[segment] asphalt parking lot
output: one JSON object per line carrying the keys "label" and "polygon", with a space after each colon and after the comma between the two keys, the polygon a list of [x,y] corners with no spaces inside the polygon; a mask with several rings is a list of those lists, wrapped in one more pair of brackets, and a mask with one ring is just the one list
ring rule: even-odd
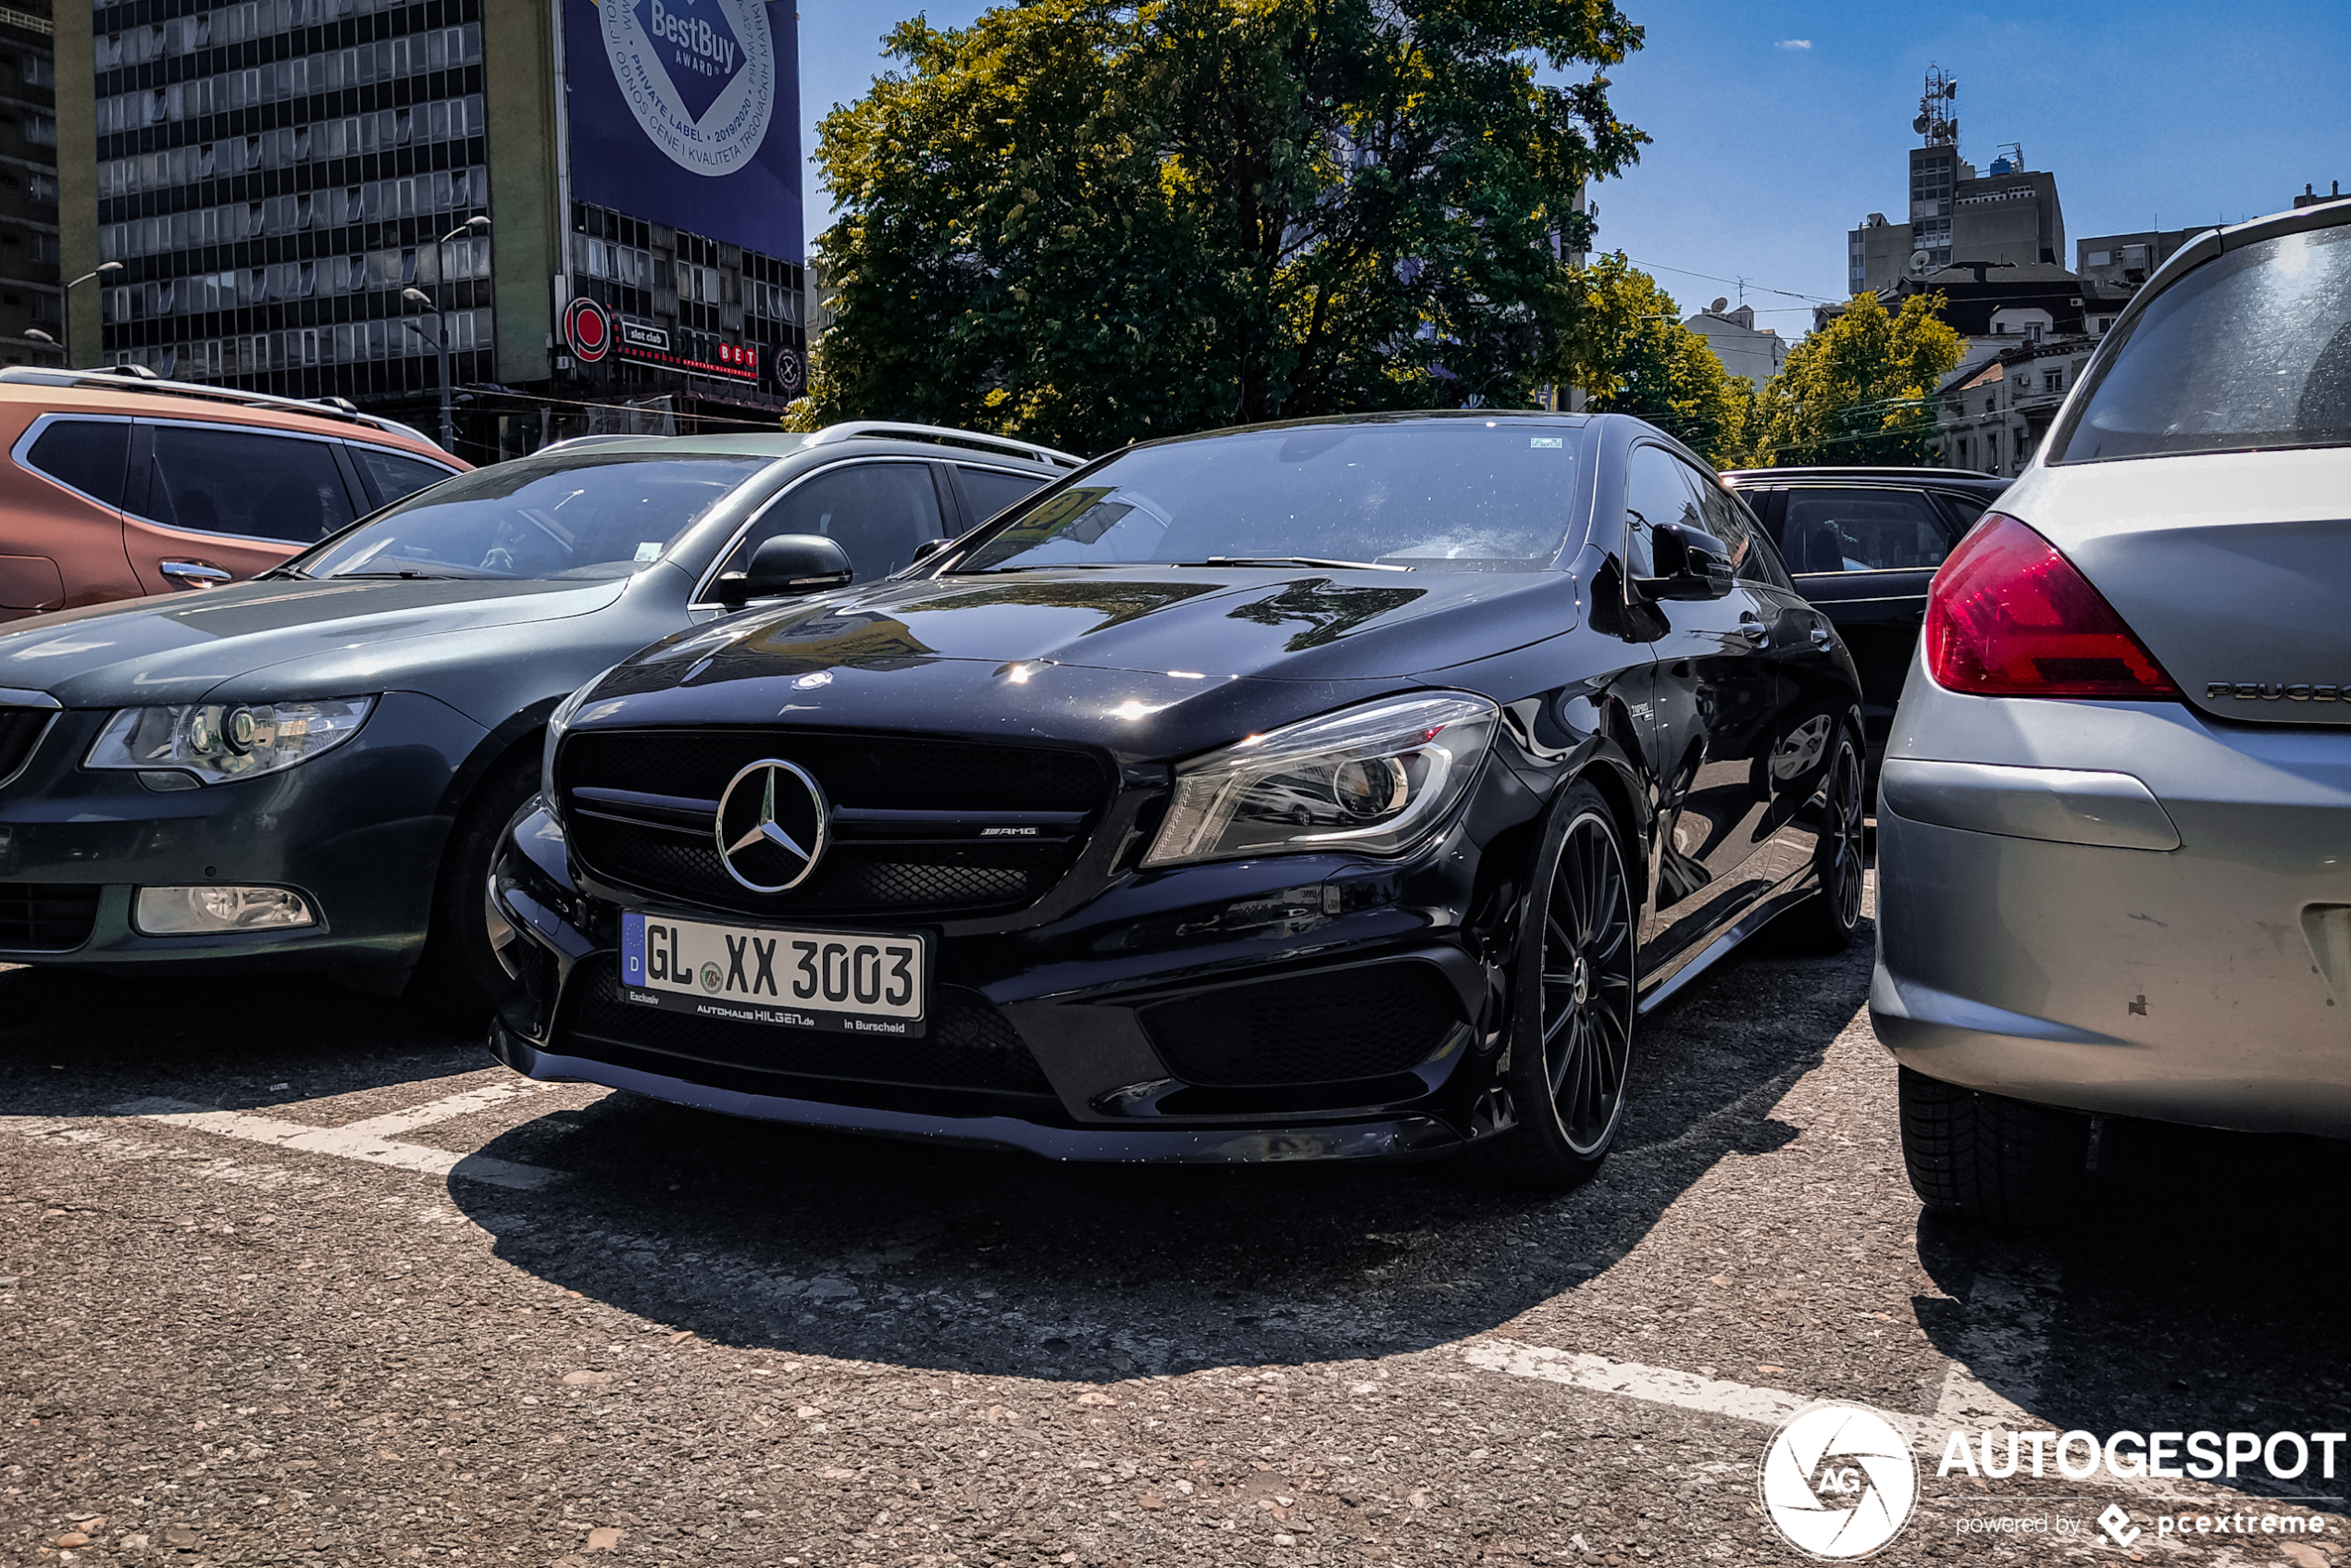
{"label": "asphalt parking lot", "polygon": [[[2050,1236],[1995,1238],[1920,1218],[1894,1137],[1894,1071],[1867,1027],[1867,947],[1831,961],[1757,951],[1724,966],[1647,1022],[1630,1126],[1599,1181],[1561,1199],[1497,1192],[1459,1164],[1196,1170],[1088,1167],[739,1124],[581,1086],[530,1086],[406,1010],[305,981],[125,983],[21,969],[0,974],[0,1549],[27,1562],[947,1563],[1796,1562],[1758,1504],[1757,1464],[1776,1422],[1811,1399],[1866,1401],[1920,1435],[1918,1510],[1878,1562],[2351,1562],[2343,1479],[2268,1487],[1937,1476],[1940,1435],[1955,1428],[2339,1430],[2351,1424],[2344,1341],[2345,1151],[2313,1143],[2113,1127],[2101,1146],[2095,1202]],[[2158,1534],[2155,1519],[2319,1513],[2320,1535]],[[2110,1504],[2131,1515],[2127,1550],[2095,1522]]]}

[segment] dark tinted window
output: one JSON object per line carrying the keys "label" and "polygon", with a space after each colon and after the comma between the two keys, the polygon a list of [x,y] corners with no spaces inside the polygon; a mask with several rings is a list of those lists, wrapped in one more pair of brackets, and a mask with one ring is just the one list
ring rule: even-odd
{"label": "dark tinted window", "polygon": [[814,534],[833,538],[848,554],[859,581],[884,576],[909,564],[918,544],[941,537],[944,532],[937,490],[928,464],[918,462],[877,462],[829,469],[802,482],[767,508],[720,569],[741,571],[759,544],[780,534]]}
{"label": "dark tinted window", "polygon": [[401,575],[490,579],[605,578],[631,575],[664,558],[672,543],[709,510],[770,465],[770,458],[691,455],[660,456],[581,453],[513,461],[472,471],[409,498],[328,548],[292,564],[317,577]]}
{"label": "dark tinted window", "polygon": [[1703,529],[1706,526],[1689,467],[1660,447],[1639,446],[1630,454],[1626,495],[1626,572],[1635,579],[1655,576],[1648,529],[1661,525],[1680,525]]}
{"label": "dark tinted window", "polygon": [[1822,489],[1795,489],[1787,493],[1782,533],[1789,570],[1801,574],[1931,568],[1939,565],[1954,542],[1947,524],[1924,495],[1889,491]]}
{"label": "dark tinted window", "polygon": [[1233,558],[1375,563],[1418,570],[1521,571],[1548,568],[1564,541],[1584,438],[1577,429],[1521,417],[1302,426],[1200,438],[1129,450],[1037,506],[976,549],[963,570],[1130,564],[1204,565]]}
{"label": "dark tinted window", "polygon": [[131,425],[126,421],[62,420],[52,423],[35,442],[27,455],[31,467],[108,505],[121,504]]}
{"label": "dark tinted window", "polygon": [[144,503],[131,509],[168,527],[308,543],[351,522],[355,514],[331,444],[324,442],[221,428],[161,425],[152,427],[152,456]]}
{"label": "dark tinted window", "polygon": [[447,470],[424,461],[379,448],[355,442],[348,447],[375,487],[382,504],[389,504],[450,476]]}
{"label": "dark tinted window", "polygon": [[1769,543],[1745,507],[1711,476],[1693,472],[1692,480],[1699,492],[1706,529],[1728,546],[1737,579],[1793,589]]}
{"label": "dark tinted window", "polygon": [[2073,424],[2050,461],[2081,461],[2178,453],[2351,442],[2351,225],[2265,240],[2204,263],[2152,301],[2097,369]]}
{"label": "dark tinted window", "polygon": [[1009,472],[958,466],[958,472],[966,497],[976,518],[985,521],[1033,493],[1046,482],[1043,478]]}

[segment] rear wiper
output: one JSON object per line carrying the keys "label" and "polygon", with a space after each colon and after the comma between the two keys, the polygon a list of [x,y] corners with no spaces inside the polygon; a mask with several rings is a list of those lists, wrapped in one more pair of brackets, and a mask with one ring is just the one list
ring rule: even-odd
{"label": "rear wiper", "polygon": [[1303,556],[1211,556],[1198,562],[1177,562],[1169,564],[1181,566],[1298,566],[1340,569],[1362,569],[1409,572],[1412,567],[1384,563]]}

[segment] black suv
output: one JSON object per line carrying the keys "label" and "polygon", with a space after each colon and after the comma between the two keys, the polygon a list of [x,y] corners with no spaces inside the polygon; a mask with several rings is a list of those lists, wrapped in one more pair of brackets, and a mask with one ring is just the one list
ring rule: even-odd
{"label": "black suv", "polygon": [[1870,777],[1873,783],[1923,619],[1929,583],[1946,555],[2011,481],[2001,477],[1966,470],[1897,467],[1824,467],[1727,471],[1723,483],[1745,497],[1781,552],[1798,591],[1828,616],[1852,655],[1860,676]]}

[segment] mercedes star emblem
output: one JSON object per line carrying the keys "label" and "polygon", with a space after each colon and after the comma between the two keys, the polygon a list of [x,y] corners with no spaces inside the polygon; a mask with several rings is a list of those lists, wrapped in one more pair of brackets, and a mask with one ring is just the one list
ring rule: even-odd
{"label": "mercedes star emblem", "polygon": [[824,852],[829,832],[829,808],[818,781],[796,764],[777,759],[762,759],[737,772],[721,796],[715,825],[716,843],[728,872],[740,885],[757,893],[786,891],[808,878]]}

